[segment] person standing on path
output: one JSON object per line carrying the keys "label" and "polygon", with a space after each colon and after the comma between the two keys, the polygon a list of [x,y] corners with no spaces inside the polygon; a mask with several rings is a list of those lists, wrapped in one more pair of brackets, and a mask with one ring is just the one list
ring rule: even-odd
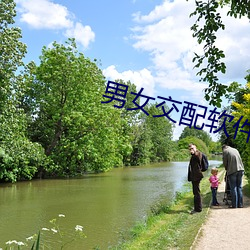
{"label": "person standing on path", "polygon": [[203,211],[202,210],[202,206],[200,190],[200,182],[203,177],[203,175],[201,169],[201,164],[202,154],[198,149],[197,151],[196,145],[192,144],[189,144],[189,148],[191,155],[190,161],[188,169],[188,181],[190,181],[192,182],[192,186],[194,198],[194,208],[191,212],[191,214],[192,214]]}
{"label": "person standing on path", "polygon": [[216,168],[212,168],[211,171],[211,175],[209,179],[210,183],[211,183],[212,199],[212,205],[215,206],[219,206],[219,204],[217,200],[217,193],[218,185],[220,184],[219,180],[217,176],[218,172],[218,169]]}
{"label": "person standing on path", "polygon": [[242,208],[243,206],[242,184],[242,179],[244,172],[244,166],[240,155],[237,149],[234,148],[227,145],[223,145],[222,147],[223,153],[223,164],[227,173],[229,183],[231,192],[232,202],[230,208]]}

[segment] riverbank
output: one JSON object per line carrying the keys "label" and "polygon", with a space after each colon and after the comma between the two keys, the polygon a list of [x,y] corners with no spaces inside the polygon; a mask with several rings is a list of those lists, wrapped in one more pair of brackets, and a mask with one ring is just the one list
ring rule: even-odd
{"label": "riverbank", "polygon": [[[207,217],[210,207],[211,197],[210,184],[207,176],[201,181],[201,187],[203,206],[203,210],[200,214],[190,215],[190,212],[193,208],[193,196],[190,182],[185,186],[185,190],[181,193],[177,193],[176,197],[172,204],[168,206],[160,205],[157,209],[153,210],[151,215],[149,215],[146,221],[140,223],[131,230],[129,238],[126,238],[126,241],[111,249],[124,249],[128,250],[149,249],[161,250],[166,249],[190,249]],[[224,171],[220,169],[220,177],[222,183],[223,181]]]}

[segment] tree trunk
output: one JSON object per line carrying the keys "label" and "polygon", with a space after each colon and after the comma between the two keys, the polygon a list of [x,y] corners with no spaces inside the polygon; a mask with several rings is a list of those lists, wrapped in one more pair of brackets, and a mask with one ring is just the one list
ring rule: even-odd
{"label": "tree trunk", "polygon": [[54,138],[52,140],[50,144],[47,148],[45,152],[46,155],[49,156],[57,144],[60,140],[62,134],[63,132],[62,121],[61,119],[59,120],[58,121],[56,126]]}

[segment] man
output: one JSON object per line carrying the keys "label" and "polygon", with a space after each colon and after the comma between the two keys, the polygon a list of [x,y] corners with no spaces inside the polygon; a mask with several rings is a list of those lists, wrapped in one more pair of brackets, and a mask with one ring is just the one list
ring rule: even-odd
{"label": "man", "polygon": [[192,186],[194,198],[194,208],[191,212],[191,214],[192,214],[203,211],[202,210],[202,206],[200,190],[200,182],[203,177],[202,171],[201,170],[201,166],[202,154],[198,149],[197,151],[196,145],[192,144],[189,144],[189,148],[191,155],[188,171],[188,181],[190,181],[192,182]]}
{"label": "man", "polygon": [[237,149],[234,148],[227,145],[223,145],[222,147],[223,153],[223,164],[227,172],[228,181],[229,181],[231,195],[232,199],[232,204],[228,207],[233,208],[242,208],[243,206],[242,184],[242,179],[244,172],[244,165],[243,165],[241,157]]}

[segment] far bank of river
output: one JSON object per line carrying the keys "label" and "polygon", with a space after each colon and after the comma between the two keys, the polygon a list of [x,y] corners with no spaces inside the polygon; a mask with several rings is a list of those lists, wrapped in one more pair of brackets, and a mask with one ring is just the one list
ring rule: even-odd
{"label": "far bank of river", "polygon": [[[67,249],[92,249],[98,245],[101,249],[106,249],[112,245],[116,245],[119,240],[121,232],[125,231],[132,227],[137,221],[143,220],[149,211],[151,206],[162,199],[168,198],[170,203],[176,192],[181,190],[182,186],[186,183],[187,167],[188,162],[168,162],[166,163],[154,164],[138,167],[118,168],[106,173],[94,175],[88,175],[80,179],[40,180],[26,182],[22,182],[15,184],[2,184],[0,190],[0,236],[0,246],[4,249],[6,241],[11,240],[23,241],[28,237],[44,227],[48,228],[51,227],[50,220],[54,218],[58,219],[65,231],[72,229],[72,234],[76,225],[82,225],[84,232],[88,237],[80,243],[72,243]],[[218,166],[221,162],[220,158],[210,161],[211,165]],[[66,218],[58,218],[58,214],[64,214]],[[55,239],[56,235],[52,235],[51,240]]]}

